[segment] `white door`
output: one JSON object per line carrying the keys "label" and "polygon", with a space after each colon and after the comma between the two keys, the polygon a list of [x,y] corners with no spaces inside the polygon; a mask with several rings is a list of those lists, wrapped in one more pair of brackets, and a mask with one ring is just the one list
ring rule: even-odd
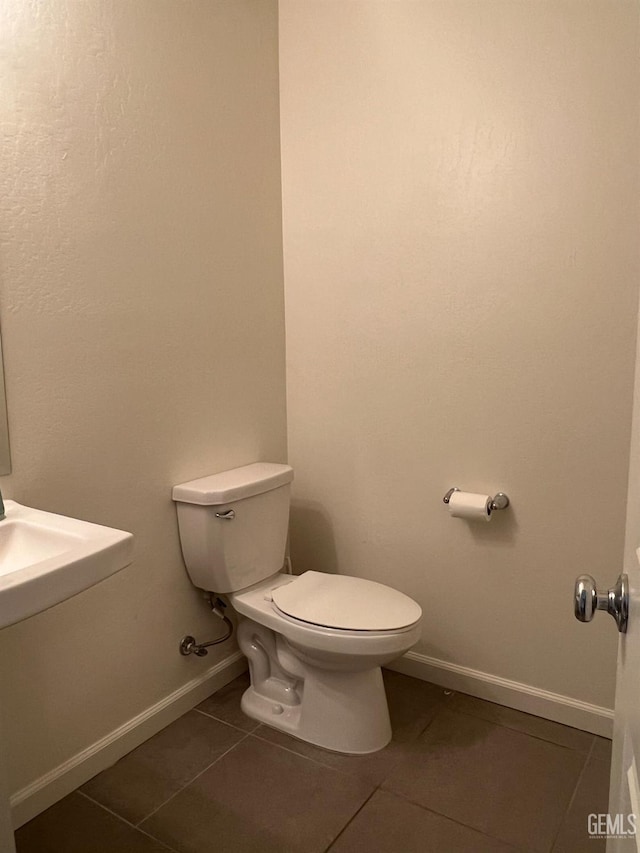
{"label": "white door", "polygon": [[[626,632],[619,635],[613,748],[609,808],[609,826],[604,829],[608,836],[607,853],[627,853],[640,851],[640,788],[638,774],[640,759],[640,345],[637,354],[626,529],[625,553],[623,570],[627,574],[629,598],[628,607],[629,615]],[[633,824],[637,824],[637,833],[633,831]],[[612,621],[611,627],[614,631],[616,626]],[[603,614],[597,618],[609,618]]]}
{"label": "white door", "polygon": [[[606,829],[608,836],[607,853],[640,852],[640,789],[637,763],[640,757],[640,550],[634,549],[626,566],[630,596],[627,632],[620,634],[618,654],[613,748],[608,817],[610,824]],[[631,531],[627,527],[627,540]]]}

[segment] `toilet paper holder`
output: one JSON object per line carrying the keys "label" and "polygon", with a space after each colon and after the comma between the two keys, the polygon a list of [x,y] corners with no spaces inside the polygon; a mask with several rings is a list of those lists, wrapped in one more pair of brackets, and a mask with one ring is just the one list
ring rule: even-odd
{"label": "toilet paper holder", "polygon": [[[490,511],[506,509],[510,503],[509,498],[504,492],[498,492],[493,498],[489,506]],[[448,505],[454,492],[459,491],[458,487],[452,487],[447,492],[443,498],[443,502]]]}

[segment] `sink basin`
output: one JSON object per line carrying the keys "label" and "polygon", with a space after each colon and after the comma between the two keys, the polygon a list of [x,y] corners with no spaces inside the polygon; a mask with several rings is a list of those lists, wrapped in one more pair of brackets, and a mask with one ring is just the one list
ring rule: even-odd
{"label": "sink basin", "polygon": [[129,533],[95,524],[23,506],[8,499],[5,503],[6,518],[0,522],[0,628],[13,624],[63,601],[92,586],[131,563],[133,551],[133,536]]}

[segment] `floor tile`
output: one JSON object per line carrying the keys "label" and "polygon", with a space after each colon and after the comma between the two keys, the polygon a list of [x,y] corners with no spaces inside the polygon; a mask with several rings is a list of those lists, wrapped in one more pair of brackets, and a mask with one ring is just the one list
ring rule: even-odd
{"label": "floor tile", "polygon": [[472,716],[445,710],[440,713],[417,743],[414,755],[391,774],[384,787],[416,803],[489,835],[529,850],[548,852],[568,806],[585,759],[584,753],[550,743]]}
{"label": "floor tile", "polygon": [[330,849],[331,853],[445,853],[515,853],[516,848],[461,825],[387,792],[377,791],[350,823]]}
{"label": "floor tile", "polygon": [[311,759],[327,767],[361,777],[375,786],[381,784],[401,761],[410,755],[410,745],[393,741],[382,750],[368,755],[348,755],[328,751],[292,737],[282,732],[263,725],[253,733],[252,737],[257,737]]}
{"label": "floor tile", "polygon": [[451,700],[449,707],[455,711],[476,716],[491,722],[573,749],[581,750],[586,753],[590,750],[594,736],[589,733],[542,718],[463,694],[456,694]]}
{"label": "floor tile", "polygon": [[250,736],[144,822],[143,827],[181,853],[248,853],[252,851],[259,853],[320,853],[325,850],[373,791],[372,786],[358,778],[326,768],[295,754]]}
{"label": "floor tile", "polygon": [[444,689],[429,682],[423,681],[389,670],[383,669],[383,674],[394,738],[398,742],[409,742],[417,738],[431,721],[435,712],[446,698]]}
{"label": "floor tile", "polygon": [[81,790],[92,798],[133,823],[138,823],[225,752],[246,736],[243,732],[195,711],[190,711],[83,786]]}
{"label": "floor tile", "polygon": [[382,750],[365,756],[354,756],[329,751],[297,739],[264,724],[254,731],[253,735],[338,770],[360,776],[377,786],[382,783],[399,763],[410,754],[410,745],[422,732],[435,716],[442,706],[444,691],[435,685],[384,669],[383,673],[393,731],[393,738],[390,744]]}
{"label": "floor tile", "polygon": [[17,853],[167,853],[166,846],[150,838],[79,794],[73,793],[44,812],[21,828],[16,833]]}
{"label": "floor tile", "polygon": [[197,706],[197,710],[204,712],[217,719],[248,732],[252,731],[258,727],[259,723],[245,715],[241,709],[241,697],[250,684],[249,674],[246,672],[236,678],[220,690],[213,694]]}
{"label": "floor tile", "polygon": [[592,753],[581,777],[571,805],[563,821],[553,849],[554,853],[582,853],[586,850],[590,853],[604,853],[606,846],[606,839],[590,839],[588,819],[589,814],[602,814],[608,812],[610,762],[595,758]]}

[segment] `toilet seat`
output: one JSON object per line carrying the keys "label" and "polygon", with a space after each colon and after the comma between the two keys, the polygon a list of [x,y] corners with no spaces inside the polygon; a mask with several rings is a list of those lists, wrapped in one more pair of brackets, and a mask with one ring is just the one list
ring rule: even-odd
{"label": "toilet seat", "polygon": [[277,610],[285,616],[313,625],[336,630],[371,632],[403,630],[416,624],[421,617],[422,611],[418,604],[403,593],[382,584],[356,577],[325,574],[309,570],[289,583],[272,590],[272,603]]}
{"label": "toilet seat", "polygon": [[270,578],[246,590],[229,594],[230,603],[240,615],[266,627],[285,638],[296,647],[312,647],[319,651],[341,655],[361,655],[363,659],[383,655],[390,660],[402,654],[418,640],[420,635],[420,622],[396,629],[378,631],[372,630],[356,630],[332,628],[295,618],[280,610],[273,600],[279,589],[298,583],[304,575],[297,577],[282,573],[278,573]]}

